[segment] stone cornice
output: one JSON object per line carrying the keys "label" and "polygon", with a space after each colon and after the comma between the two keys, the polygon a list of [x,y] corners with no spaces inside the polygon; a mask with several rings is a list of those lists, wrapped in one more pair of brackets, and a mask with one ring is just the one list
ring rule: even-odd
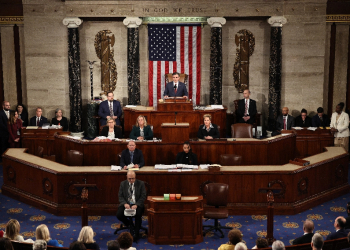
{"label": "stone cornice", "polygon": [[268,23],[273,27],[281,27],[285,24],[287,23],[287,19],[285,17],[281,16],[272,16],[272,17],[268,19]]}
{"label": "stone cornice", "polygon": [[144,24],[153,23],[205,23],[207,22],[207,18],[205,17],[143,17],[143,22]]}
{"label": "stone cornice", "polygon": [[9,24],[23,24],[24,22],[24,20],[23,16],[0,16],[0,25]]}
{"label": "stone cornice", "polygon": [[349,23],[350,21],[350,15],[327,15],[326,18],[326,22],[340,22]]}
{"label": "stone cornice", "polygon": [[69,28],[77,28],[81,25],[83,21],[79,18],[75,17],[67,17],[63,19],[63,24]]}

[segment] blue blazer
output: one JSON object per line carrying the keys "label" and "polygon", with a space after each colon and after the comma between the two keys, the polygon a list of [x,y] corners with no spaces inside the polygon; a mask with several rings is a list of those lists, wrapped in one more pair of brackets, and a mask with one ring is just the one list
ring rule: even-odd
{"label": "blue blazer", "polygon": [[[41,127],[44,125],[42,124],[49,123],[46,117],[41,116],[40,118],[39,127]],[[36,121],[37,117],[35,116],[30,119],[30,123],[29,126],[37,126]]]}
{"label": "blue blazer", "polygon": [[[110,112],[109,107],[108,100],[106,101],[104,101],[99,105],[99,109],[98,114],[101,118],[100,117],[100,122],[101,126],[106,125],[107,118],[105,117],[110,116]],[[119,102],[120,101],[113,100],[113,110],[114,116],[117,116],[116,123],[116,125],[120,125],[120,118],[122,114],[121,106]]]}
{"label": "blue blazer", "polygon": [[[136,148],[134,152],[133,160],[133,164],[138,164],[140,168],[144,166],[144,159],[142,151]],[[131,163],[130,154],[128,149],[126,149],[122,151],[120,162],[120,165],[123,169],[123,167],[128,165]]]}
{"label": "blue blazer", "polygon": [[165,89],[164,92],[164,96],[175,97],[180,97],[187,96],[188,98],[188,94],[185,83],[179,82],[178,81],[177,91],[175,95],[174,85],[173,81],[167,84]]}

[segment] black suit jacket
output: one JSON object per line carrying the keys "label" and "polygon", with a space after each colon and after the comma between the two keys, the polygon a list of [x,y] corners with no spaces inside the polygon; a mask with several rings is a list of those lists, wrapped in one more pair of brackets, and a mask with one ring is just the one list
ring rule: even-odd
{"label": "black suit jacket", "polygon": [[177,154],[176,160],[176,164],[185,164],[194,165],[198,165],[197,156],[196,154],[192,153],[192,151],[191,149],[187,155],[188,158],[186,158],[186,153],[183,151]]}
{"label": "black suit jacket", "polygon": [[[144,206],[144,202],[147,196],[147,195],[144,183],[143,181],[136,179],[134,185],[135,198],[136,204],[138,207],[142,207]],[[126,204],[128,204],[128,194],[129,182],[126,180],[125,180],[120,183],[120,185],[118,194],[119,198],[119,206],[123,206]]]}
{"label": "black suit jacket", "polygon": [[[110,113],[108,100],[107,100],[100,103],[99,108],[98,114],[101,118],[100,117],[100,122],[101,126],[106,125],[107,121],[107,116],[110,116]],[[122,110],[119,101],[115,100],[113,100],[113,112],[114,116],[117,116],[116,123],[116,125],[121,125],[120,122],[120,118],[122,115]]]}
{"label": "black suit jacket", "polygon": [[[40,118],[39,127],[41,127],[44,125],[42,124],[49,123],[46,117],[41,116]],[[36,121],[37,117],[35,116],[30,119],[30,123],[29,126],[37,126]]]}
{"label": "black suit jacket", "polygon": [[331,122],[329,117],[327,115],[323,114],[322,119],[323,117],[323,121],[322,122],[317,113],[314,117],[313,115],[312,122],[312,126],[315,127],[328,127],[330,126],[330,122]]}
{"label": "black suit jacket", "polygon": [[298,127],[312,127],[312,119],[310,117],[306,116],[305,121],[305,122],[304,124],[301,116],[302,115],[300,115],[296,117],[295,120],[295,126]]}
{"label": "black suit jacket", "polygon": [[237,113],[238,119],[238,123],[245,123],[252,124],[255,122],[257,110],[256,105],[256,101],[249,99],[249,107],[248,111],[250,118],[246,123],[243,118],[244,117],[245,109],[245,99],[240,99],[242,100],[239,100]]}
{"label": "black suit jacket", "polygon": [[213,124],[210,124],[214,127],[213,128],[212,127],[208,133],[207,130],[204,128],[203,130],[203,126],[206,126],[202,124],[202,126],[201,124],[198,130],[197,137],[200,139],[204,139],[205,136],[212,136],[214,138],[220,138],[219,130],[218,129],[217,125]]}
{"label": "black suit jacket", "polygon": [[173,81],[167,84],[164,91],[164,96],[175,97],[180,97],[187,96],[188,98],[188,94],[187,89],[185,84],[181,82],[178,82],[177,89],[177,91],[175,95],[174,85]]}
{"label": "black suit jacket", "polygon": [[[144,158],[141,150],[140,150],[136,148],[134,152],[133,160],[133,164],[138,164],[140,168],[144,166]],[[120,165],[123,169],[123,167],[128,165],[131,163],[130,154],[128,149],[126,149],[122,151],[122,153],[120,161]]]}
{"label": "black suit jacket", "polygon": [[[115,138],[123,138],[122,136],[122,132],[119,127],[114,126],[114,130]],[[103,128],[100,135],[103,136],[109,137],[108,136],[109,128],[110,127],[107,126],[103,127]]]}
{"label": "black suit jacket", "polygon": [[1,110],[0,113],[0,136],[3,137],[8,137],[9,135],[8,128],[7,124],[8,126],[8,119],[6,114],[4,110]]}
{"label": "black suit jacket", "polygon": [[336,232],[334,232],[330,234],[326,237],[326,240],[331,240],[347,237],[347,236],[350,231],[347,229],[341,229]]}
{"label": "black suit jacket", "polygon": [[[286,127],[287,130],[289,130],[293,127],[295,126],[295,121],[293,116],[289,115],[288,115]],[[279,115],[281,116],[278,116],[276,123],[276,129],[278,130],[282,130],[284,128],[283,123],[283,115]]]}
{"label": "black suit jacket", "polygon": [[295,245],[307,243],[311,243],[313,235],[315,234],[313,233],[310,233],[306,234],[298,238],[297,238],[293,241],[293,245]]}

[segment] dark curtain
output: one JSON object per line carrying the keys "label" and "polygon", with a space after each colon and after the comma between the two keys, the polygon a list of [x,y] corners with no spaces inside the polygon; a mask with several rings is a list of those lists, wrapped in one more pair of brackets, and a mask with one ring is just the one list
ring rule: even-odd
{"label": "dark curtain", "polygon": [[213,27],[215,28],[211,28],[211,39],[210,48],[211,52],[210,57],[210,104],[222,104],[222,28],[220,27]]}
{"label": "dark curtain", "polygon": [[139,46],[139,28],[128,28],[128,57],[127,66],[128,88],[128,105],[140,105],[140,69]]}
{"label": "dark curtain", "polygon": [[269,131],[274,131],[276,124],[276,119],[280,113],[281,97],[281,79],[282,57],[282,27],[271,27],[270,53],[269,70],[269,94],[268,99],[269,105],[268,128]]}
{"label": "dark curtain", "polygon": [[82,115],[82,107],[81,84],[81,79],[80,60],[80,56],[79,35],[78,28],[68,28],[68,49],[69,83],[69,87],[70,109],[70,132],[82,132],[82,121],[81,123]]}

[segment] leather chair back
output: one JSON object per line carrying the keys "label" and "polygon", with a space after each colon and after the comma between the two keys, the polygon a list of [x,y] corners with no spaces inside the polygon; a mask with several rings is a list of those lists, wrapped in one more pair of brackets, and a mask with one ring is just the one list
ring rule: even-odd
{"label": "leather chair back", "polygon": [[[99,133],[100,135],[104,127],[109,126],[107,125],[102,125],[104,126],[100,126],[99,131]],[[122,126],[118,125],[114,125],[117,127],[122,131]]]}
{"label": "leather chair back", "polygon": [[241,165],[242,157],[243,156],[231,154],[223,154],[221,155],[220,156],[220,165],[223,166],[236,166]]}
{"label": "leather chair back", "polygon": [[253,135],[252,130],[253,126],[251,124],[241,123],[238,123],[231,125],[231,132],[232,138],[253,138]]}
{"label": "leather chair back", "polygon": [[73,150],[68,150],[67,157],[67,165],[70,166],[83,166],[83,153],[79,151]]}
{"label": "leather chair back", "polygon": [[[187,85],[188,82],[188,75],[186,74],[181,74],[180,72],[180,77],[179,81],[185,83],[187,86],[188,84]],[[173,73],[167,73],[169,74],[165,74],[166,83],[172,82],[173,81],[172,74]]]}
{"label": "leather chair back", "polygon": [[43,152],[44,148],[40,146],[39,145],[37,151],[35,155],[39,157],[43,158]]}
{"label": "leather chair back", "polygon": [[205,186],[204,190],[207,202],[207,205],[212,206],[218,207],[221,206],[227,206],[228,190],[229,187],[228,184],[222,183],[210,183]]}

